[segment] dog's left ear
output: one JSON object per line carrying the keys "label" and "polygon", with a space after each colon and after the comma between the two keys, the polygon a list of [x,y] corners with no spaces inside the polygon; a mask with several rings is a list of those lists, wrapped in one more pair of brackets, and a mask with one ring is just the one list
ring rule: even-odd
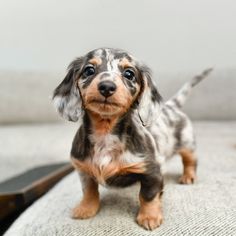
{"label": "dog's left ear", "polygon": [[144,127],[145,126],[149,126],[151,125],[153,121],[155,121],[160,113],[161,108],[162,104],[162,98],[157,89],[151,77],[151,73],[149,68],[146,66],[141,66],[140,69],[142,86],[141,84],[141,93],[138,102],[138,109],[137,107],[139,117]]}
{"label": "dog's left ear", "polygon": [[77,81],[77,77],[82,66],[83,59],[82,58],[78,58],[71,63],[68,68],[68,72],[62,82],[58,85],[54,91],[53,96],[53,101],[54,105],[61,116],[66,119],[70,121],[77,121],[81,115],[82,108],[81,110],[82,103],[78,86],[76,85]]}

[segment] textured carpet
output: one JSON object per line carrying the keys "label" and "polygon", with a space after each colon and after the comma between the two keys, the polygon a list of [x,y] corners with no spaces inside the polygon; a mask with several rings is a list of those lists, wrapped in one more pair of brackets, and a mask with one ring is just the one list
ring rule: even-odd
{"label": "textured carpet", "polygon": [[69,155],[72,141],[77,128],[77,124],[69,122],[64,123],[50,124],[36,124],[0,126],[0,181],[4,181],[6,179],[23,172],[31,168],[41,165],[53,163],[69,161]]}
{"label": "textured carpet", "polygon": [[65,236],[86,235],[90,236],[101,235],[135,235],[139,236],[144,235],[220,235],[236,235],[236,122],[220,123],[205,122],[194,124],[198,142],[198,148],[197,153],[199,157],[198,174],[198,179],[197,183],[191,186],[178,185],[177,181],[182,171],[181,161],[179,157],[175,157],[167,164],[167,171],[165,179],[165,188],[163,199],[164,222],[161,227],[151,232],[146,231],[138,226],[135,222],[135,218],[138,210],[138,185],[123,190],[100,188],[101,196],[101,208],[97,216],[91,219],[85,220],[74,220],[70,218],[71,209],[78,202],[81,197],[81,186],[76,173],[73,173],[66,177],[49,192],[30,207],[19,217],[6,233],[5,236],[30,236],[34,235],[45,236]]}

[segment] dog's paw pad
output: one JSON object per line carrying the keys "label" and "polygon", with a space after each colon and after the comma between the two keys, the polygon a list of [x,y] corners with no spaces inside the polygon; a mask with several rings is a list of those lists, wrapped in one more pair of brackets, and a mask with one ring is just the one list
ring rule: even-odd
{"label": "dog's paw pad", "polygon": [[155,216],[151,216],[142,214],[139,214],[137,217],[137,223],[145,229],[148,230],[153,230],[161,225],[163,221],[163,218],[161,213],[160,213]]}

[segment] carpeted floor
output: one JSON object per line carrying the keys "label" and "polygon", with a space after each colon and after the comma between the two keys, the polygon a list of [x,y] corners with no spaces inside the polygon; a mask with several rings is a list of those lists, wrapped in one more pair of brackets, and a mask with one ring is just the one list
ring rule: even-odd
{"label": "carpeted floor", "polygon": [[[141,228],[134,222],[138,209],[138,185],[122,190],[100,188],[101,192],[101,209],[96,217],[86,220],[74,220],[69,217],[71,209],[81,197],[81,188],[77,174],[73,173],[66,177],[49,192],[30,207],[19,217],[6,233],[5,236],[45,236],[49,236],[102,235],[141,235],[231,235],[236,235],[236,122],[199,122],[194,123],[198,144],[197,153],[199,157],[198,174],[198,182],[191,186],[178,185],[177,180],[182,171],[180,158],[174,157],[168,164],[165,179],[165,191],[163,197],[164,222],[162,226],[150,233]],[[57,124],[57,125],[22,127],[9,128],[8,133],[6,128],[1,128],[5,133],[0,132],[5,138],[3,147],[7,148],[1,154],[9,154],[8,158],[16,157],[21,165],[26,162],[33,162],[37,164],[41,162],[52,162],[64,159],[68,152],[71,140],[75,132],[75,127]],[[9,175],[13,174],[17,164],[13,159]],[[3,171],[2,162],[6,169],[8,161],[1,159],[1,167]],[[32,165],[27,163],[26,166],[22,166],[18,169],[28,168]],[[13,150],[10,146],[16,144],[17,149]],[[16,133],[17,139],[13,142]],[[25,150],[29,150],[25,155]]]}

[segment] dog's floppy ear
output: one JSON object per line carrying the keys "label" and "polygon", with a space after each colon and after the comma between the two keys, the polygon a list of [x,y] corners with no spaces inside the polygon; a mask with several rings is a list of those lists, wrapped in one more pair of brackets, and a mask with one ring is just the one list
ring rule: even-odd
{"label": "dog's floppy ear", "polygon": [[138,114],[141,121],[144,126],[149,126],[151,125],[153,121],[155,121],[160,113],[162,102],[162,98],[157,89],[153,81],[152,81],[150,69],[146,66],[141,66],[140,69],[142,86],[141,84],[141,93],[139,97],[137,111],[138,109]]}
{"label": "dog's floppy ear", "polygon": [[81,115],[81,109],[82,103],[78,86],[76,86],[77,80],[76,82],[76,77],[81,69],[83,61],[83,59],[82,58],[78,58],[71,63],[68,68],[68,72],[64,79],[58,86],[54,91],[53,96],[53,101],[54,105],[61,116],[66,119],[70,121],[77,121]]}

